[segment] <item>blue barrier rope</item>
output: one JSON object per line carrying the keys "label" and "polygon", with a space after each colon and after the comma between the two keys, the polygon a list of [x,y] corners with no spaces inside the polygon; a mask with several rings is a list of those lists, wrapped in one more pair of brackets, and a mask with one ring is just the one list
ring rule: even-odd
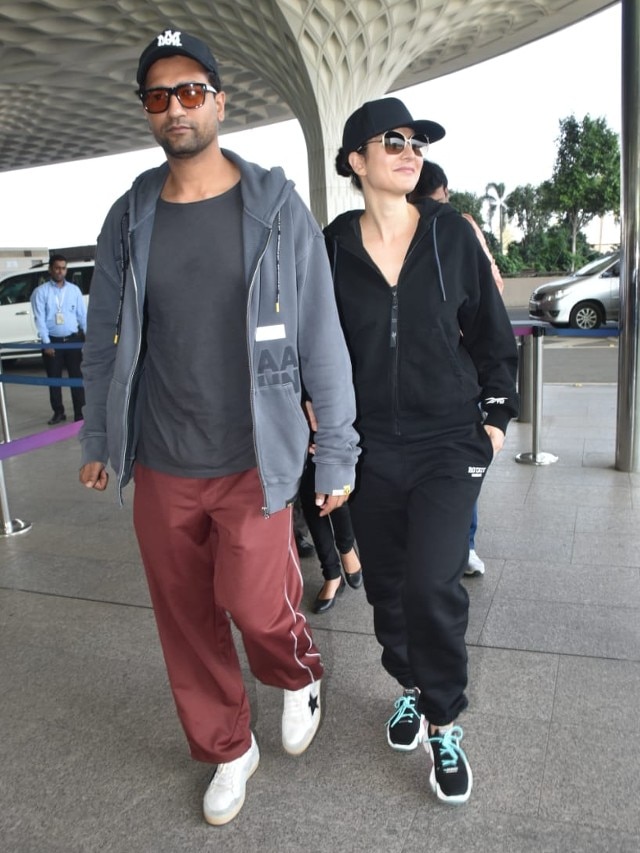
{"label": "blue barrier rope", "polygon": [[40,341],[33,341],[29,342],[22,342],[0,343],[0,351],[5,350],[23,350],[36,351],[44,349],[72,349],[81,348],[85,342],[81,341],[62,343],[52,343],[44,344]]}
{"label": "blue barrier rope", "polygon": [[[534,334],[546,336],[573,337],[619,337],[620,331],[618,327],[592,329],[588,330],[555,327],[540,321],[523,322],[519,321],[512,321],[511,325],[516,336],[522,336]],[[83,380],[79,378],[50,378],[30,376],[0,374],[0,382],[8,384],[17,384],[62,387],[83,387]],[[23,343],[0,344],[0,352],[3,348],[33,350],[35,346],[42,349],[42,344],[38,342],[21,342]],[[46,347],[65,349],[79,348],[83,347],[83,342],[70,342],[72,343],[51,344]]]}
{"label": "blue barrier rope", "polygon": [[545,328],[545,336],[578,337],[619,337],[621,330],[617,327],[591,329],[587,330],[568,328],[561,328],[550,326]]}
{"label": "blue barrier rope", "polygon": [[30,376],[0,374],[0,382],[7,384],[17,384],[46,386],[65,387],[82,387],[83,383],[82,378],[53,378]]}
{"label": "blue barrier rope", "polygon": [[[17,384],[62,387],[83,387],[83,378],[51,378],[31,376],[24,376],[17,374],[5,374],[0,371],[0,382],[7,384]],[[0,350],[24,350],[35,351],[45,349],[73,349],[82,348],[83,341],[63,343],[52,343],[44,345],[41,341],[29,342],[0,343]]]}

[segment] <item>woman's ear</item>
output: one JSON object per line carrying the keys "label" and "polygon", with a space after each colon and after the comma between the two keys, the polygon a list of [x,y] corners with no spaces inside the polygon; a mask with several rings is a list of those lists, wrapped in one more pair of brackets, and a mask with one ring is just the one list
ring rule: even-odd
{"label": "woman's ear", "polygon": [[348,161],[354,173],[359,176],[366,173],[366,168],[364,154],[354,151],[348,155]]}

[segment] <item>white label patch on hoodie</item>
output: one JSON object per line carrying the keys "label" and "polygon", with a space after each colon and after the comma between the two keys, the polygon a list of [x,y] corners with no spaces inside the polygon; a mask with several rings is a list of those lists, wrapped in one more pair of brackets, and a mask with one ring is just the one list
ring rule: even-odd
{"label": "white label patch on hoodie", "polygon": [[277,324],[275,325],[256,327],[255,338],[256,342],[283,339],[286,337],[284,324]]}

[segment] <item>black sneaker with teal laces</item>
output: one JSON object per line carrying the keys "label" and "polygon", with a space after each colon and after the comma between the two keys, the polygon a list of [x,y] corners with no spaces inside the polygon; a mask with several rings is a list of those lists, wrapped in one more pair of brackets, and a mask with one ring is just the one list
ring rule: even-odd
{"label": "black sneaker with teal laces", "polygon": [[423,738],[426,730],[426,721],[416,708],[419,693],[418,689],[406,689],[401,697],[397,699],[394,705],[395,711],[391,718],[387,721],[387,739],[390,746],[394,749],[401,751],[410,751],[416,749]]}
{"label": "black sneaker with teal laces", "polygon": [[432,766],[429,779],[430,785],[439,800],[445,803],[456,805],[466,803],[470,797],[473,781],[472,772],[465,754],[460,745],[464,733],[460,726],[453,726],[445,729],[438,729],[424,739],[424,746],[432,761]]}

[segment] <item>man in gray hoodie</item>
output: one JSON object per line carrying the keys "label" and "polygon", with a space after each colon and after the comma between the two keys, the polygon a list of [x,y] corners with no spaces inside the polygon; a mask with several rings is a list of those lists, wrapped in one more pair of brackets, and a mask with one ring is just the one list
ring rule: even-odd
{"label": "man in gray hoodie", "polygon": [[87,488],[106,489],[108,461],[117,475],[118,495],[134,476],[134,521],[176,707],[194,758],[219,765],[204,796],[204,818],[213,825],[228,823],[244,805],[246,782],[259,765],[259,750],[250,726],[250,709],[231,632],[231,621],[240,629],[252,673],[263,682],[285,690],[281,740],[287,753],[300,755],[313,740],[320,720],[321,659],[300,608],[302,581],[293,534],[291,511],[307,450],[309,430],[301,406],[302,385],[313,401],[318,427],[315,437],[316,502],[326,515],[345,502],[354,485],[354,469],[358,451],[351,367],[337,315],[323,237],[311,215],[279,168],[267,171],[220,148],[218,136],[226,105],[215,59],[202,41],[179,30],[165,30],[142,52],[137,73],[139,95],[153,135],[166,153],[166,164],[142,174],[110,210],[99,237],[83,359],[85,401],[80,480]]}

